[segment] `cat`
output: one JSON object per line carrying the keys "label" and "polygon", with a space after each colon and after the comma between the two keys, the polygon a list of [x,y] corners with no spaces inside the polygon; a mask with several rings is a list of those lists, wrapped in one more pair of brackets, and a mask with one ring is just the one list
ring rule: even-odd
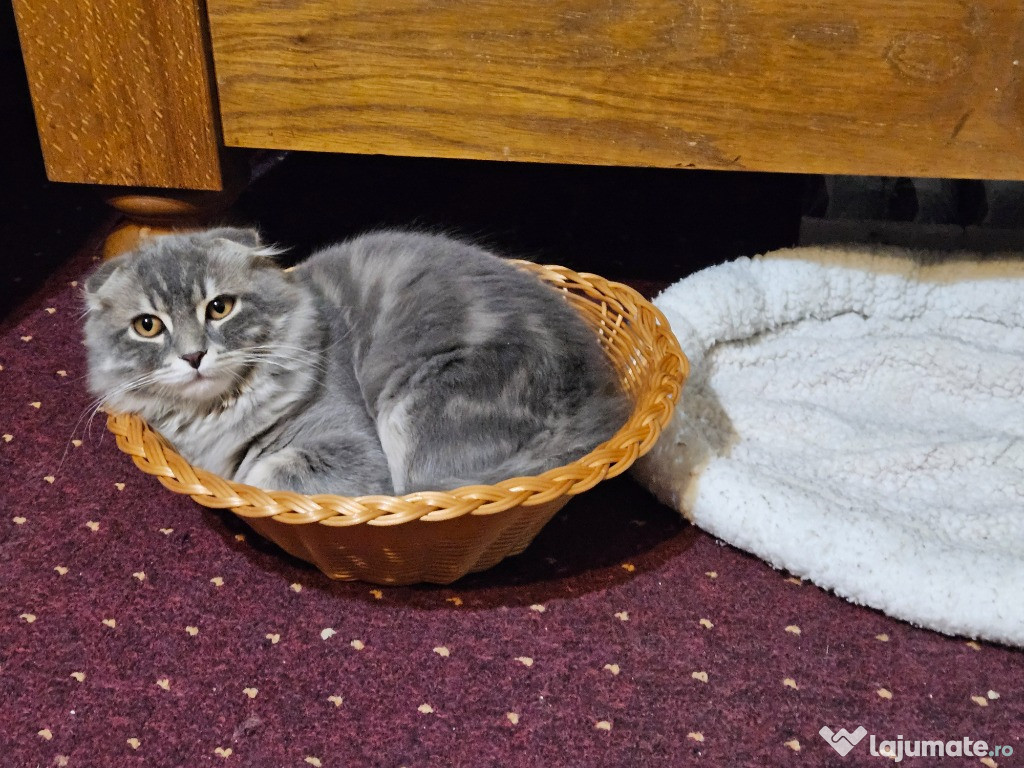
{"label": "cat", "polygon": [[192,464],[229,479],[267,489],[348,495],[399,494],[498,482],[511,477],[533,475],[578,459],[614,434],[629,414],[629,401],[594,334],[559,292],[496,254],[447,236],[398,230],[379,230],[321,250],[290,271],[282,270],[255,230],[224,227],[150,238],[133,251],[101,264],[87,279],[85,333],[91,390],[110,410],[139,413]]}

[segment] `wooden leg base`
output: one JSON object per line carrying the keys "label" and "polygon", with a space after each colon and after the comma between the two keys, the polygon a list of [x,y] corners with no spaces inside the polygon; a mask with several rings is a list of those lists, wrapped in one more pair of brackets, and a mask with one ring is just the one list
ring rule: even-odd
{"label": "wooden leg base", "polygon": [[169,227],[153,226],[131,222],[122,222],[105,239],[102,249],[102,258],[106,260],[135,249],[143,240],[156,235],[172,233],[176,229]]}
{"label": "wooden leg base", "polygon": [[248,182],[248,162],[243,155],[226,156],[222,169],[224,189],[220,191],[194,191],[167,189],[112,187],[99,189],[106,203],[126,217],[107,238],[103,248],[103,258],[108,259],[133,249],[145,238],[156,235],[201,228],[220,222],[226,211],[236,200]]}

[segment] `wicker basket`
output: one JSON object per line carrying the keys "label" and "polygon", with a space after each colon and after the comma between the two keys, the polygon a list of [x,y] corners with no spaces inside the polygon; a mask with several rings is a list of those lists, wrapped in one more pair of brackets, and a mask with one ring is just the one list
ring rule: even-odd
{"label": "wicker basket", "polygon": [[623,471],[651,448],[673,411],[689,366],[662,313],[628,286],[560,267],[516,262],[562,290],[597,334],[635,405],[628,421],[612,438],[576,462],[532,477],[510,479],[492,486],[469,486],[445,492],[419,492],[400,497],[382,496],[347,497],[264,490],[232,482],[191,466],[139,417],[129,414],[110,414],[107,427],[116,435],[118,447],[130,456],[142,471],[157,476],[165,488],[188,495],[206,507],[232,510],[251,527],[293,555],[310,562],[332,578],[388,584],[449,583],[470,572],[485,570],[508,556],[522,552],[542,528],[570,498]]}

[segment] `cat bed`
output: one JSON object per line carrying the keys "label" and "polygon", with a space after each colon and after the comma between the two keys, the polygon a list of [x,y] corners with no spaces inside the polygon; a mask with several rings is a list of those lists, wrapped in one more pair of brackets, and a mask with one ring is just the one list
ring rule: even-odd
{"label": "cat bed", "polygon": [[1024,263],[1017,259],[987,260],[892,251],[800,248],[709,268],[670,287],[657,299],[694,367],[685,399],[655,449],[636,468],[637,474],[662,498],[703,529],[732,544],[855,602],[942,632],[1024,646]]}
{"label": "cat bed", "polygon": [[630,418],[613,437],[576,462],[533,477],[512,478],[492,486],[469,486],[449,491],[419,492],[401,496],[309,496],[287,491],[269,491],[229,481],[190,465],[141,419],[133,414],[109,414],[108,426],[121,450],[130,455],[140,470],[157,477],[171,491],[187,494],[204,506],[231,510],[261,534],[291,554],[314,564],[332,578],[388,584],[449,583],[470,572],[483,570],[526,548],[540,530],[571,497],[625,471],[652,446],[672,414],[689,367],[662,313],[630,287],[560,267],[516,262],[561,290],[597,335],[634,403]]}

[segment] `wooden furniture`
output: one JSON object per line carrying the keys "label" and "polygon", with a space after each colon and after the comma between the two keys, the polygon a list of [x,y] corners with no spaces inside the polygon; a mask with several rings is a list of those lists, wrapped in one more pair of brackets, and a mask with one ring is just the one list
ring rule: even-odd
{"label": "wooden furniture", "polygon": [[155,226],[196,217],[230,199],[234,183],[227,148],[264,148],[548,162],[821,173],[1024,179],[1024,5],[1001,0],[532,0],[209,0],[13,0],[48,174],[55,180],[106,185],[116,207]]}

